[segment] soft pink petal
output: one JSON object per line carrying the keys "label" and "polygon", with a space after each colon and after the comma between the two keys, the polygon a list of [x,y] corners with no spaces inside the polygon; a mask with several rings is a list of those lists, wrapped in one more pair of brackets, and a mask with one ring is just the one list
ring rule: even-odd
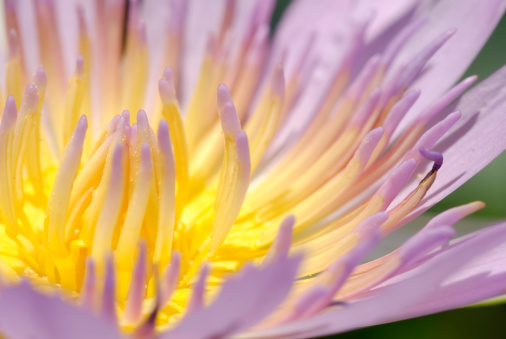
{"label": "soft pink petal", "polygon": [[161,335],[159,339],[199,339],[228,337],[232,334],[249,328],[268,316],[286,297],[293,282],[301,258],[299,256],[288,258],[280,256],[261,268],[257,268],[247,265],[236,275],[225,282],[220,293],[209,307],[198,310],[182,319],[174,329]]}
{"label": "soft pink petal", "polygon": [[[335,309],[309,319],[271,329],[251,332],[243,334],[241,338],[275,337],[289,336],[299,338],[320,336],[405,318],[416,313],[409,314],[405,313],[441,293],[441,285],[448,277],[457,276],[466,277],[462,268],[474,259],[506,241],[506,224],[502,224],[465,241],[458,246],[453,246],[435,256],[420,265],[403,279],[397,279],[389,285],[372,291],[369,296],[357,301],[342,305],[337,305]],[[501,294],[497,289],[493,289],[496,295]],[[494,292],[486,295],[493,296]],[[486,258],[483,262],[487,262]]]}
{"label": "soft pink petal", "polygon": [[[425,45],[441,34],[449,29],[456,28],[457,32],[436,54],[429,62],[425,70],[412,87],[422,89],[422,94],[411,112],[416,113],[436,99],[446,90],[459,79],[484,45],[506,9],[506,0],[489,0],[483,1],[463,0],[461,1],[425,1],[421,7],[418,15],[428,17],[428,21],[408,43],[399,56],[399,63],[408,58]],[[405,126],[415,115],[410,113],[400,126]]]}
{"label": "soft pink petal", "polygon": [[377,37],[387,29],[392,27],[396,23],[407,17],[409,18],[409,14],[421,0],[406,0],[402,1],[394,0],[363,0],[359,2],[357,10],[360,11],[368,11],[373,10],[375,16],[368,31],[367,36],[368,40],[371,40]]}
{"label": "soft pink petal", "polygon": [[19,34],[24,54],[24,59],[28,74],[32,74],[40,64],[39,49],[39,43],[37,39],[37,27],[35,14],[35,10],[33,5],[33,1],[27,0],[22,0],[15,3],[17,17],[19,24]]}
{"label": "soft pink petal", "polygon": [[[149,71],[146,92],[145,109],[149,112],[154,109],[153,104],[156,95],[155,86],[158,79],[162,78],[163,69],[168,66],[174,67],[174,65],[165,64],[163,58],[167,45],[167,36],[169,33],[169,26],[171,23],[171,1],[165,0],[153,0],[149,1],[145,1],[142,7],[143,13],[143,17],[146,27],[147,44],[149,51],[150,66]],[[181,18],[183,21],[185,18]]]}
{"label": "soft pink petal", "polygon": [[[431,230],[438,229],[442,229],[454,226],[459,221],[459,225],[454,230],[462,231],[462,219],[471,214],[484,207],[484,203],[477,201],[449,209],[435,216],[429,218],[425,215],[417,219],[415,223],[419,223],[419,225],[410,225],[410,227],[405,227],[393,233],[397,237],[387,237],[382,239],[379,246],[374,249],[379,250],[373,258],[379,258],[361,265],[360,266],[357,271],[367,274],[367,269],[375,267],[385,262],[390,257],[398,252],[400,244],[404,244],[401,248],[411,241],[412,238],[419,237],[421,233]],[[384,251],[384,249],[378,248],[382,245],[386,245],[392,248],[390,251]],[[420,228],[421,224],[425,225],[417,234],[412,235],[413,231]],[[396,273],[406,271],[403,269]],[[422,258],[426,256],[422,253]],[[465,234],[469,232],[465,232],[460,234]],[[421,259],[419,255],[417,260]],[[407,233],[411,233],[409,237]],[[405,268],[410,266],[405,265]]]}
{"label": "soft pink petal", "polygon": [[[340,67],[345,64],[349,67],[359,53],[364,29],[369,17],[365,12],[360,15],[353,16],[355,5],[352,1],[342,0],[324,0],[315,2],[310,0],[299,0],[292,2],[283,16],[277,28],[273,42],[273,49],[271,53],[270,68],[281,62],[284,66],[287,82],[298,72],[298,68],[302,60],[315,65],[304,91],[299,98],[281,134],[276,139],[273,149],[280,147],[286,140],[290,133],[298,132],[306,126],[326,93],[326,89]],[[308,53],[308,48],[310,40],[314,40],[311,44]]]}
{"label": "soft pink petal", "polygon": [[3,289],[0,298],[0,331],[10,339],[30,339],[34,338],[41,339],[87,339],[91,338],[100,339],[117,339],[122,338],[118,331],[103,318],[95,317],[83,309],[79,309],[62,300],[57,296],[49,297],[34,291],[27,281],[19,285]]}
{"label": "soft pink petal", "polygon": [[[437,144],[434,149],[440,151],[444,157],[444,164],[438,172],[437,179],[422,202],[402,223],[409,221],[429,208],[449,194],[472,177],[506,149],[505,129],[506,125],[506,68],[505,66],[491,76],[464,94],[460,100],[446,110],[446,112],[458,111],[462,112],[462,117],[450,130],[447,137]],[[406,193],[401,193],[394,203],[401,201]],[[415,184],[407,188],[404,192],[410,192]]]}
{"label": "soft pink petal", "polygon": [[[439,312],[460,307],[498,296],[506,293],[506,244],[494,248],[494,244],[501,240],[483,244],[493,249],[484,255],[477,257],[454,273],[439,286],[435,291],[418,303],[410,307],[401,318],[407,318]],[[392,284],[408,276],[417,274],[419,268],[424,262],[434,260],[438,256],[468,246],[472,242],[480,241],[480,239],[492,239],[496,237],[503,239],[506,232],[506,222],[489,227],[457,239],[450,245],[428,256],[423,261],[418,263],[401,275],[386,282],[386,285]]]}
{"label": "soft pink petal", "polygon": [[[188,4],[186,21],[184,27],[182,90],[182,105],[185,106],[191,96],[199,74],[206,43],[211,34],[218,34],[227,1],[225,0],[212,1],[204,0],[190,0]],[[231,28],[231,45],[237,47],[247,24],[251,18],[256,1],[236,1],[235,11]]]}
{"label": "soft pink petal", "polygon": [[74,71],[76,57],[78,53],[79,36],[78,23],[77,0],[68,0],[64,1],[55,1],[57,22],[62,49],[62,53],[64,64],[64,71],[67,79]]}
{"label": "soft pink petal", "polygon": [[[77,13],[76,6],[77,0],[73,0],[59,1],[53,0],[55,8],[56,21],[56,25],[58,29],[58,36],[60,40],[62,48],[63,64],[63,71],[66,77],[69,77],[75,69],[75,62],[77,54],[78,40]],[[37,28],[37,23],[33,0],[18,0],[12,2],[15,8],[19,25],[21,40],[23,46],[24,56],[27,68],[28,74],[32,74],[40,64],[40,56]]]}
{"label": "soft pink petal", "polygon": [[313,57],[318,56],[322,57],[321,63],[333,69],[335,65],[339,63],[345,52],[353,31],[351,15],[355,7],[350,1],[342,0],[324,0],[316,2],[308,0],[293,1],[284,14],[276,32],[273,49],[274,57],[279,63],[282,53],[286,54],[285,67],[289,77],[293,69],[304,53],[306,41],[314,36],[316,41],[311,52]]}
{"label": "soft pink petal", "polygon": [[312,46],[309,59],[317,59],[318,63],[308,90],[302,95],[293,113],[297,123],[286,129],[285,135],[299,129],[307,124],[307,118],[311,116],[327,84],[332,71],[342,63],[351,46],[357,39],[354,31],[361,21],[367,22],[367,16],[371,19],[366,31],[366,45],[358,51],[357,58],[363,63],[374,54],[385,49],[404,28],[427,17],[427,23],[417,30],[415,34],[402,49],[393,66],[398,67],[418,53],[422,47],[450,29],[457,28],[457,32],[431,60],[420,77],[411,87],[422,89],[422,95],[400,126],[405,126],[412,121],[419,111],[437,98],[458,79],[476,56],[496,25],[506,8],[506,2],[502,0],[489,0],[482,2],[468,0],[456,2],[450,1],[395,1],[383,0],[358,2],[346,1],[314,1],[300,0],[292,3],[283,17],[275,36],[271,63],[276,62],[284,55],[288,78],[292,74],[294,66],[302,55],[308,39],[314,38],[315,42]]}

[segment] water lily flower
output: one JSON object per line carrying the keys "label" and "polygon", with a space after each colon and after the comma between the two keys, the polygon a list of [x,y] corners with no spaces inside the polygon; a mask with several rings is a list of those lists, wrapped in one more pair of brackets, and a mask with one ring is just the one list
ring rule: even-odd
{"label": "water lily flower", "polygon": [[506,147],[506,67],[471,88],[477,77],[456,82],[479,51],[506,9],[506,1],[351,1],[345,0],[293,1],[274,34],[269,29],[275,1],[109,0],[105,1],[5,0],[6,52],[0,103],[4,108],[0,128],[0,333],[9,339],[42,338],[267,338],[319,336],[451,309],[501,295],[506,289],[506,222],[454,239],[454,223],[484,206],[477,201],[442,212],[396,250],[370,262],[364,259],[386,236],[421,214],[478,172]]}

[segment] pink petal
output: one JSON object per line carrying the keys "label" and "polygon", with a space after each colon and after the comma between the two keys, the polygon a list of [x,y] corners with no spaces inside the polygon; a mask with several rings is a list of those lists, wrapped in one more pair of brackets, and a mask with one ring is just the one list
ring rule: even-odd
{"label": "pink petal", "polygon": [[[421,28],[402,50],[398,58],[400,63],[442,33],[450,29],[456,28],[457,32],[436,54],[429,62],[424,72],[414,83],[412,87],[421,89],[422,94],[411,112],[416,113],[436,99],[462,76],[464,72],[484,45],[506,9],[506,2],[499,0],[476,1],[472,0],[464,0],[459,2],[449,1],[425,2],[421,8],[419,15],[428,17],[428,23]],[[407,124],[415,115],[408,115],[401,125]]]}
{"label": "pink petal", "polygon": [[181,339],[218,338],[227,337],[232,334],[249,328],[265,318],[286,298],[295,277],[301,257],[297,256],[290,258],[280,256],[261,268],[257,268],[247,265],[236,275],[225,282],[220,293],[209,307],[198,310],[181,320],[174,329],[161,335],[158,339],[167,339],[174,338]]}
{"label": "pink petal", "polygon": [[[468,180],[504,151],[506,147],[506,141],[504,129],[506,125],[506,70],[505,66],[487,79],[464,94],[458,102],[447,109],[446,112],[451,112],[457,110],[462,113],[462,118],[450,130],[448,136],[438,143],[434,149],[440,151],[445,159],[445,163],[438,172],[437,179],[420,205],[403,220],[401,224],[413,219],[442,199]],[[405,194],[401,193],[398,197],[397,202],[401,201]],[[406,192],[412,191],[413,186],[407,188]]]}
{"label": "pink petal", "polygon": [[37,33],[35,11],[33,1],[25,0],[26,1],[13,2],[16,12],[19,24],[19,31],[18,36],[20,36],[26,65],[28,74],[32,74],[40,64],[38,35]]}
{"label": "pink petal", "polygon": [[[306,63],[316,63],[304,91],[298,99],[289,119],[276,142],[282,144],[289,133],[303,129],[308,123],[326,93],[327,87],[339,70],[343,67],[347,70],[351,70],[352,63],[360,53],[363,36],[369,17],[366,13],[361,13],[361,16],[352,16],[355,6],[352,1],[342,0],[323,0],[318,2],[307,0],[293,1],[284,14],[276,31],[271,54],[270,68],[282,62],[284,66],[287,81],[289,82],[294,74],[299,72],[299,66],[302,60],[306,60]],[[312,39],[311,46],[308,53],[308,44]],[[276,144],[273,148],[275,149],[281,145]]]}
{"label": "pink petal", "polygon": [[[171,3],[175,1],[159,0],[145,1],[142,7],[143,13],[143,17],[146,27],[147,44],[149,51],[149,71],[146,93],[147,98],[145,106],[149,105],[153,100],[155,95],[154,91],[156,80],[161,78],[163,69],[168,66],[173,67],[176,65],[165,65],[162,59],[165,54],[169,31],[169,25],[173,24],[171,21],[172,8]],[[145,108],[148,112],[155,108],[150,106]],[[180,19],[184,22],[185,18],[184,16]]]}
{"label": "pink petal", "polygon": [[188,302],[186,313],[190,314],[202,309],[204,305],[204,297],[207,278],[209,274],[210,270],[209,265],[203,264],[200,270],[197,281],[193,286],[191,296]]}
{"label": "pink petal", "polygon": [[[401,279],[392,280],[389,285],[373,290],[368,297],[343,305],[337,304],[335,309],[306,320],[270,329],[249,332],[238,337],[243,338],[278,337],[282,336],[313,337],[330,334],[401,319],[419,314],[410,311],[439,295],[442,284],[447,278],[455,275],[460,276],[467,280],[466,275],[461,273],[463,267],[476,258],[502,243],[506,242],[506,224],[502,224],[461,242],[456,246],[452,246],[425,261]],[[497,280],[489,280],[494,287],[489,290],[495,293],[485,293],[481,295],[493,296],[501,293],[497,287]],[[497,254],[493,254],[484,258],[497,258]],[[464,298],[460,300],[468,302],[473,298]],[[472,267],[476,267],[481,262],[476,262]],[[488,262],[488,259],[480,259],[484,262]],[[472,280],[477,278],[473,275]],[[465,304],[461,302],[459,306]],[[435,309],[429,311],[438,311]],[[471,268],[468,272],[472,272]]]}
{"label": "pink petal", "polygon": [[[191,96],[200,71],[202,59],[207,41],[211,34],[218,34],[227,1],[223,0],[218,1],[196,0],[188,1],[186,22],[184,28],[184,32],[182,88],[182,106],[184,107]],[[237,47],[244,31],[252,16],[255,1],[236,1],[231,30],[231,45]]]}
{"label": "pink petal", "polygon": [[[58,25],[61,42],[65,73],[67,79],[73,73],[75,66],[75,61],[78,51],[79,35],[76,0],[69,0],[65,1],[54,1],[56,6],[57,25]],[[88,59],[86,62],[90,62]]]}
{"label": "pink petal", "polygon": [[33,338],[44,339],[87,339],[91,338],[102,339],[118,339],[122,338],[118,331],[103,318],[96,317],[84,310],[72,306],[67,302],[62,301],[57,295],[49,297],[33,290],[29,283],[24,282],[19,285],[3,289],[0,298],[0,326],[2,333],[11,339],[29,339]]}
{"label": "pink petal", "polygon": [[396,22],[400,21],[404,18],[409,17],[409,14],[421,0],[406,0],[402,1],[392,0],[366,0],[359,3],[357,10],[360,11],[370,11],[371,9],[375,10],[374,14],[375,16],[368,31],[367,38],[371,40],[377,37],[387,29],[393,26]]}
{"label": "pink petal", "polygon": [[[303,49],[306,47],[306,41],[315,35],[316,42],[313,46],[312,56],[316,56],[325,51],[320,57],[326,58],[322,61],[326,66],[338,64],[346,51],[346,48],[354,28],[351,27],[352,19],[350,15],[353,11],[355,6],[350,1],[336,0],[325,0],[317,2],[306,0],[300,0],[298,1],[293,1],[284,14],[282,20],[277,28],[274,43],[274,52],[278,57],[283,53],[287,53],[285,67],[289,75],[293,71],[293,67],[298,63],[298,58],[305,54]],[[277,62],[281,61],[277,58]]]}
{"label": "pink petal", "polygon": [[410,307],[401,318],[407,318],[425,315],[460,307],[504,294],[506,290],[506,243],[494,248],[494,245],[502,240],[494,241],[494,236],[503,239],[506,229],[506,222],[480,230],[472,234],[456,239],[451,246],[446,247],[432,254],[428,255],[426,259],[418,263],[408,271],[386,283],[388,285],[400,280],[407,275],[417,274],[418,267],[427,261],[435,260],[440,255],[466,247],[472,242],[478,242],[482,239],[493,239],[488,243],[482,242],[484,246],[492,249],[486,253],[478,257],[462,267],[445,280],[435,291],[418,303]]}

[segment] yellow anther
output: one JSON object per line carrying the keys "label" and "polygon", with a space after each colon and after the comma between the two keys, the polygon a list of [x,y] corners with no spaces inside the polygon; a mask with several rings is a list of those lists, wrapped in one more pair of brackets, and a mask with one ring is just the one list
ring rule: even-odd
{"label": "yellow anther", "polygon": [[176,214],[179,216],[188,197],[189,190],[188,185],[188,153],[183,126],[181,118],[181,114],[175,94],[173,82],[173,75],[171,69],[169,68],[164,71],[164,78],[160,80],[159,85],[160,94],[163,104],[162,113],[162,117],[167,120],[170,133],[170,140],[174,149],[175,173],[178,187],[176,205]]}

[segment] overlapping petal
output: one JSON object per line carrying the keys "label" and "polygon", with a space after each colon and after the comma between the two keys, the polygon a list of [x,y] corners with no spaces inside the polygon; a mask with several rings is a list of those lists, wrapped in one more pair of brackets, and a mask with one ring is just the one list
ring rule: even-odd
{"label": "overlapping petal", "polygon": [[60,299],[59,295],[46,296],[34,290],[27,281],[16,286],[3,289],[0,298],[0,326],[3,334],[10,338],[29,339],[27,338],[56,339],[80,338],[115,339],[122,338],[116,327],[108,322],[105,318],[92,315],[85,310],[79,309]]}
{"label": "overlapping petal", "polygon": [[[482,297],[493,295],[504,288],[505,283],[500,281],[503,276],[493,267],[501,265],[496,260],[503,256],[500,252],[500,248],[492,250],[505,241],[504,223],[477,233],[463,241],[458,239],[455,244],[420,262],[403,276],[396,277],[383,286],[370,291],[368,295],[351,302],[337,303],[321,314],[305,320],[271,329],[255,331],[239,336],[245,338],[267,337],[272,338],[291,336],[295,338],[314,337],[407,318],[465,305]],[[480,282],[485,284],[490,283],[482,291],[470,294],[468,288],[478,287]],[[489,278],[485,275],[492,270],[496,271]],[[480,263],[491,263],[483,266],[477,268]]]}
{"label": "overlapping petal", "polygon": [[438,181],[434,184],[432,191],[410,215],[407,219],[411,219],[422,213],[449,194],[477,173],[506,149],[506,140],[504,136],[504,126],[506,126],[506,93],[505,89],[506,75],[506,67],[499,70],[464,94],[459,100],[446,109],[443,113],[458,111],[462,113],[462,118],[434,148],[445,154],[445,165],[441,170],[438,176]]}

